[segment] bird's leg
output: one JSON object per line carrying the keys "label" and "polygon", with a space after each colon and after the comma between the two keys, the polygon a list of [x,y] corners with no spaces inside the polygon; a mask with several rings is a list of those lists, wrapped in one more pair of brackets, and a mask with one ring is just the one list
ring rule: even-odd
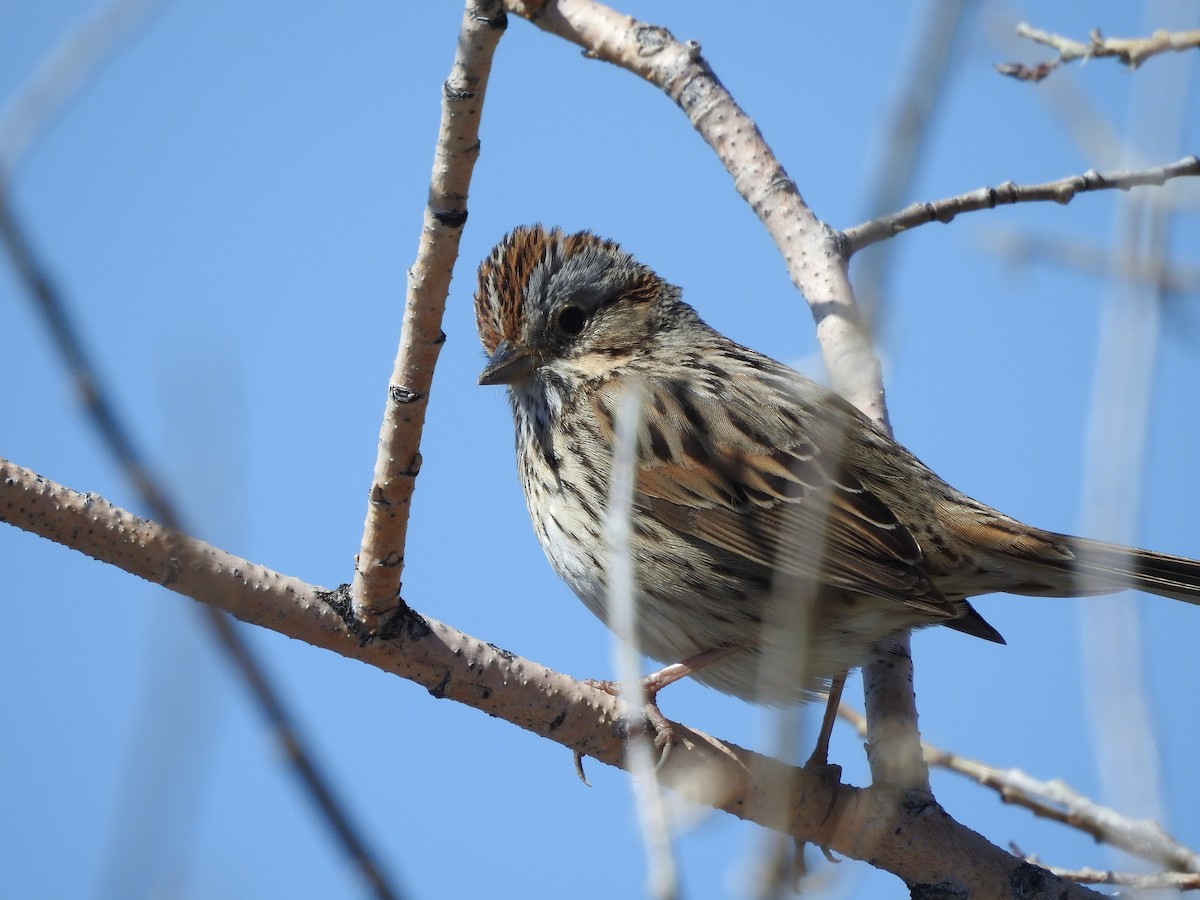
{"label": "bird's leg", "polygon": [[712,648],[696,654],[680,662],[672,664],[646,676],[643,680],[643,687],[647,700],[652,702],[659,691],[671,684],[698,671],[703,668],[728,656],[742,648],[736,645],[729,645]]}
{"label": "bird's leg", "polygon": [[[656,768],[661,768],[666,762],[676,738],[673,725],[663,714],[657,704],[657,694],[667,686],[689,675],[740,650],[740,646],[733,645],[711,648],[665,667],[644,677],[641,683],[644,700],[643,716],[654,732],[654,745],[661,752]],[[621,682],[587,679],[584,683],[615,696],[620,696]],[[580,754],[576,753],[577,773],[582,771]]]}
{"label": "bird's leg", "polygon": [[822,769],[829,767],[828,756],[829,743],[838,712],[841,698],[848,673],[843,673],[831,680],[826,706],[816,744],[812,754],[803,768],[811,770]]}
{"label": "bird's leg", "polygon": [[[840,765],[830,765],[828,759],[828,749],[833,727],[836,720],[848,672],[843,672],[831,681],[826,706],[816,744],[813,752],[803,768],[835,783],[840,781],[841,769]],[[823,821],[827,820],[832,814],[837,798],[837,792],[833,791]],[[832,862],[836,862],[827,848],[821,847],[822,853]],[[802,844],[797,844],[797,854],[802,855]]]}

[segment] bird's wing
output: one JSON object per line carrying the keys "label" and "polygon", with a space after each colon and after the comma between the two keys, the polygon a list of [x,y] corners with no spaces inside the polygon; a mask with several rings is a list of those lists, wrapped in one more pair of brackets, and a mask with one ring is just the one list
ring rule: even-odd
{"label": "bird's wing", "polygon": [[[755,378],[755,403],[740,402],[736,390],[707,391],[695,383],[657,379],[640,381],[644,396],[634,505],[680,534],[753,564],[839,588],[902,602],[936,620],[950,621],[964,615],[964,602],[945,598],[922,569],[922,550],[910,531],[847,463],[839,449],[862,429],[873,427],[842,399],[808,382],[803,387],[804,399],[797,394],[795,373],[774,362],[780,371],[769,379]],[[620,385],[614,383],[594,400],[600,427],[610,431]]]}

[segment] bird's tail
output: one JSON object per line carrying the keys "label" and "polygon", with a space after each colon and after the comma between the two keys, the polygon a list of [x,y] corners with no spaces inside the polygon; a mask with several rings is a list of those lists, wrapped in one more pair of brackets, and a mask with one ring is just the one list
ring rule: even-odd
{"label": "bird's tail", "polygon": [[1200,561],[1177,556],[1037,529],[983,508],[987,515],[957,516],[944,522],[960,544],[969,547],[980,568],[956,584],[952,575],[939,585],[948,593],[969,596],[985,592],[979,588],[1028,596],[1069,597],[1112,593],[1125,589],[1135,589],[1200,605]]}
{"label": "bird's tail", "polygon": [[1064,535],[1052,535],[1068,547],[1073,558],[1062,565],[1071,582],[1066,586],[1068,595],[1079,594],[1107,593],[1130,588],[1200,605],[1200,561],[1178,556]]}

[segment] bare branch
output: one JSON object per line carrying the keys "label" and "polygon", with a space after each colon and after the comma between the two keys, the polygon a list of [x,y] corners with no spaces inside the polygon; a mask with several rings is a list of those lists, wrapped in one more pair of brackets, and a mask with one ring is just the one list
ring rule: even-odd
{"label": "bare branch", "polygon": [[922,203],[915,203],[898,212],[872,220],[846,230],[843,234],[848,256],[867,246],[895,236],[900,233],[931,222],[949,223],[960,214],[1026,202],[1053,201],[1062,204],[1070,203],[1078,194],[1101,190],[1119,189],[1126,190],[1141,186],[1159,186],[1174,178],[1200,175],[1200,158],[1193,155],[1169,164],[1142,169],[1101,173],[1094,170],[1043,184],[1024,186],[1006,182],[994,188],[987,187],[953,197]]}
{"label": "bare branch", "polygon": [[703,57],[696,41],[680,42],[666,29],[629,17],[593,0],[506,0],[508,9],[546,31],[585,48],[585,55],[620,66],[663,90],[680,108],[722,162],[739,193],[757,215],[785,259],[792,280],[808,302],[817,323],[817,334],[835,388],[878,422],[886,423],[880,367],[861,325],[846,267],[836,240],[837,235],[815,216],[765,141],[755,122],[742,110]]}
{"label": "bare branch", "polygon": [[479,153],[478,128],[494,50],[508,22],[500,0],[467,0],[453,68],[443,87],[442,114],[429,193],[417,257],[409,272],[400,344],[389,385],[362,540],[351,591],[355,619],[369,633],[375,633],[388,615],[404,606],[399,596],[412,492],[422,463],[419,448],[434,368],[444,339],[441,323],[463,226],[466,222],[469,181]]}
{"label": "bare branch", "polygon": [[[243,620],[360,661],[423,685],[434,697],[456,700],[613,766],[627,765],[625,711],[618,699],[404,608],[377,639],[363,642],[353,624],[345,590],[329,592],[240,558],[184,534],[140,518],[94,494],[80,494],[0,458],[0,519],[189,597],[211,603]],[[895,873],[911,885],[938,884],[944,892],[975,892],[972,896],[1009,896],[1013,884],[1031,885],[1030,894],[1071,898],[1098,897],[1092,892],[1057,878],[996,847],[948,816],[927,792],[878,783],[867,789],[853,788],[675,724],[679,742],[658,775],[664,784],[692,800]]]}
{"label": "bare branch", "polygon": [[[1044,781],[1036,779],[1017,769],[1001,769],[939,748],[922,740],[922,749],[928,765],[960,774],[996,791],[1003,801],[1026,808],[1039,817],[1053,820],[1088,834],[1096,840],[1114,846],[1173,871],[1200,873],[1200,854],[1175,841],[1153,820],[1132,820],[1083,796],[1060,780]],[[862,735],[866,734],[866,721],[862,714],[843,704],[838,714]]]}
{"label": "bare branch", "polygon": [[1200,48],[1200,30],[1173,32],[1160,29],[1147,38],[1104,38],[1098,29],[1092,31],[1086,43],[1034,28],[1024,22],[1015,27],[1018,35],[1057,51],[1059,55],[1056,59],[1030,66],[1019,63],[998,64],[995,69],[1002,74],[1028,81],[1040,81],[1061,65],[1079,59],[1115,57],[1132,69],[1137,69],[1147,58],[1170,51],[1178,52]]}

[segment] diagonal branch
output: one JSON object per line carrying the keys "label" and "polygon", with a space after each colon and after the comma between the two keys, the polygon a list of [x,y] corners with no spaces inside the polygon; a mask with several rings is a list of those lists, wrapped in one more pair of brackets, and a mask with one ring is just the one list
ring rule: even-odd
{"label": "diagonal branch", "polygon": [[[1116,847],[1175,872],[1200,873],[1200,854],[1181,844],[1165,832],[1158,823],[1151,820],[1133,820],[1080,794],[1060,780],[1046,781],[1034,778],[1016,768],[1002,769],[942,749],[922,740],[923,753],[929,765],[959,774],[995,791],[1003,801],[1023,807],[1039,817],[1053,820],[1088,834],[1097,841]],[[866,719],[857,711],[843,704],[838,714],[862,735],[866,735]]]}
{"label": "diagonal branch", "polygon": [[[422,685],[435,697],[456,700],[613,766],[626,766],[625,712],[616,698],[404,608],[376,640],[363,642],[353,624],[344,589],[330,592],[240,558],[177,531],[140,518],[94,494],[80,494],[0,458],[0,521],[39,535],[177,592],[220,608],[238,618],[374,666]],[[1092,899],[1098,895],[1056,877],[1005,852],[947,815],[927,793],[880,783],[864,789],[848,786],[677,725],[679,741],[658,777],[686,798],[893,872],[910,884],[976,891],[976,896],[1010,896],[1013,884],[1028,888],[1029,895]]]}
{"label": "diagonal branch", "polygon": [[66,33],[39,63],[27,82],[18,89],[0,115],[0,165],[8,179],[18,167],[20,162],[53,119],[89,84],[100,67],[115,55],[118,48],[137,34],[162,5],[161,0],[104,0],[73,28]]}
{"label": "diagonal branch", "polygon": [[467,0],[454,65],[443,87],[442,114],[429,193],[416,260],[410,269],[399,347],[389,385],[361,546],[356,562],[351,594],[355,620],[369,633],[376,633],[388,616],[403,607],[400,590],[411,498],[421,463],[419,447],[435,365],[444,339],[441,323],[463,227],[466,221],[469,182],[479,152],[478,129],[493,53],[508,22],[500,0]]}
{"label": "diagonal branch", "polygon": [[755,122],[735,101],[702,55],[697,41],[679,42],[667,29],[637,20],[591,0],[508,0],[507,7],[543,30],[583,47],[586,56],[620,66],[659,88],[678,105],[733,178],[735,188],[759,218],[786,261],[790,276],[812,310],[826,363],[837,390],[882,424],[886,422],[880,367],[861,325],[844,258],[837,247],[836,234],[813,213],[761,134]]}
{"label": "diagonal branch", "polygon": [[1092,171],[1040,184],[1024,186],[1006,182],[994,188],[987,187],[953,197],[922,203],[915,203],[899,211],[850,228],[843,232],[847,256],[865,247],[930,222],[948,223],[960,214],[1025,202],[1053,201],[1062,204],[1070,203],[1078,194],[1113,189],[1127,190],[1141,186],[1160,186],[1174,178],[1200,175],[1200,158],[1192,155],[1169,164],[1136,170],[1122,170],[1106,173]]}
{"label": "diagonal branch", "polygon": [[[1058,867],[1047,867],[1048,870],[1061,877],[1080,884],[1091,884],[1127,887],[1140,891],[1157,890],[1181,891],[1188,890],[1200,890],[1200,874],[1168,872],[1147,875],[1089,868],[1071,870]],[[1034,865],[1040,865],[1035,857],[1022,857]]]}

